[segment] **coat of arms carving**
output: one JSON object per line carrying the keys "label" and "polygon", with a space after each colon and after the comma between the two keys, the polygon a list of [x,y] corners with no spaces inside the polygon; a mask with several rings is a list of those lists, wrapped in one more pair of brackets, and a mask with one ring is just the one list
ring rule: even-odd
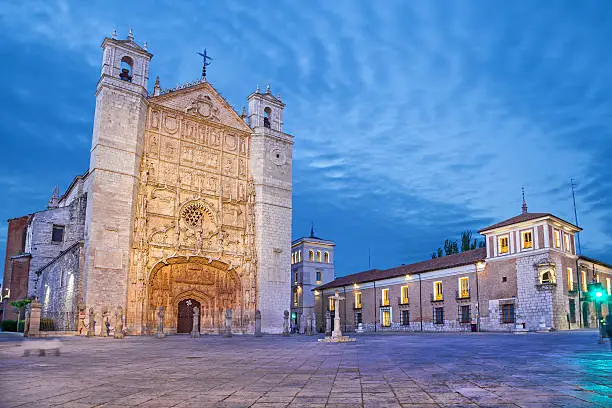
{"label": "coat of arms carving", "polygon": [[210,96],[201,94],[191,101],[190,104],[185,108],[185,113],[194,115],[198,115],[211,120],[215,121],[220,122],[219,114],[220,110],[213,102]]}

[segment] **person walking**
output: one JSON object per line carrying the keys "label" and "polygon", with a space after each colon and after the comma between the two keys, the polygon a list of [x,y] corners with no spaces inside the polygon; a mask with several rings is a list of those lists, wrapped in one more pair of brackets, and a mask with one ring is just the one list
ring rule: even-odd
{"label": "person walking", "polygon": [[605,327],[608,338],[610,343],[611,349],[612,352],[612,314],[609,310],[605,320]]}

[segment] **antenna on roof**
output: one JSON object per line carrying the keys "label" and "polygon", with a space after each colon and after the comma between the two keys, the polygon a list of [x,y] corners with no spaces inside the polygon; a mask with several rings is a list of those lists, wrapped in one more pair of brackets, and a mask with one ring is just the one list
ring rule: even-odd
{"label": "antenna on roof", "polygon": [[314,238],[314,224],[312,221],[311,224],[310,238]]}
{"label": "antenna on roof", "polygon": [[[575,219],[575,225],[578,226],[578,222],[576,205],[575,194],[574,189],[575,191],[575,183],[573,178],[570,178],[571,188],[573,203],[573,207]],[[580,233],[581,232],[577,232],[576,234],[578,249],[578,254],[581,254]]]}
{"label": "antenna on roof", "polygon": [[523,186],[522,189],[522,214],[527,213],[527,204],[525,198],[525,190]]}
{"label": "antenna on roof", "polygon": [[371,270],[371,260],[370,247],[368,247],[368,270]]}

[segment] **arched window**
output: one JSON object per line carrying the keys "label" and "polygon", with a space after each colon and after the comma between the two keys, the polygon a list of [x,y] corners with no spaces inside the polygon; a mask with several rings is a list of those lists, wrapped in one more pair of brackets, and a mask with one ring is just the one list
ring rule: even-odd
{"label": "arched window", "polygon": [[267,106],[264,110],[264,127],[269,128],[271,127],[271,120],[272,112],[270,108],[268,107]]}
{"label": "arched window", "polygon": [[298,262],[302,262],[302,252],[300,249],[298,252]]}
{"label": "arched window", "polygon": [[325,252],[324,255],[324,261],[325,263],[329,263],[330,262],[329,253],[330,252]]}
{"label": "arched window", "polygon": [[543,273],[541,277],[541,283],[552,283],[551,280],[551,273],[548,271],[547,271]]}
{"label": "arched window", "polygon": [[128,57],[129,56],[124,56],[121,60],[121,64],[120,69],[121,71],[119,75],[120,79],[124,80],[125,81],[131,82],[132,80],[133,65],[134,65],[132,58]]}
{"label": "arched window", "polygon": [[317,251],[317,262],[322,262],[322,255],[321,251]]}
{"label": "arched window", "polygon": [[291,256],[291,263],[292,265],[295,264],[295,253],[292,253]]}
{"label": "arched window", "polygon": [[313,250],[309,250],[309,260],[310,262],[314,262],[314,252]]}

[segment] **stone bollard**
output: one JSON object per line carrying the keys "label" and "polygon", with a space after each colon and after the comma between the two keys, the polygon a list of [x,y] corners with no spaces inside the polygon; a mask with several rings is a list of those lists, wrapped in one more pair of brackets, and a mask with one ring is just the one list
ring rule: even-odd
{"label": "stone bollard", "polygon": [[326,336],[330,336],[332,331],[331,326],[331,315],[329,311],[327,311],[325,317],[326,321],[325,322],[325,334]]}
{"label": "stone bollard", "polygon": [[40,325],[41,305],[38,301],[36,297],[29,305],[30,310],[28,322],[27,337],[40,337]]}
{"label": "stone bollard", "polygon": [[255,334],[254,332],[255,337],[260,337],[262,336],[261,327],[261,312],[258,310],[256,310],[255,315]]}
{"label": "stone bollard", "polygon": [[94,337],[95,335],[95,314],[94,309],[92,306],[89,310],[89,320],[88,324],[87,337]]}
{"label": "stone bollard", "polygon": [[304,313],[300,314],[299,325],[299,334],[303,334],[305,333],[305,329],[306,323]]}
{"label": "stone bollard", "polygon": [[232,337],[231,322],[232,324],[232,311],[231,309],[227,309],[225,319],[225,328],[224,337]]}
{"label": "stone bollard", "polygon": [[282,335],[284,336],[288,336],[290,335],[289,330],[289,311],[285,310],[284,313],[283,326],[283,330]]}
{"label": "stone bollard", "polygon": [[78,335],[82,335],[83,333],[87,331],[87,325],[85,324],[86,312],[86,307],[85,303],[81,302],[78,305],[78,325],[77,332],[78,330]]}
{"label": "stone bollard", "polygon": [[313,323],[311,314],[308,314],[306,318],[306,322],[305,333],[308,337],[309,336],[313,335],[312,328],[312,323]]}
{"label": "stone bollard", "polygon": [[123,329],[123,311],[121,306],[119,306],[116,310],[115,315],[114,339],[122,339],[124,338]]}
{"label": "stone bollard", "polygon": [[192,338],[199,338],[200,336],[199,324],[200,312],[199,307],[195,306],[193,308],[193,319],[191,335]]}
{"label": "stone bollard", "polygon": [[164,318],[165,310],[164,306],[160,306],[158,312],[158,323],[157,332],[155,336],[157,338],[163,338],[165,337],[164,330]]}

